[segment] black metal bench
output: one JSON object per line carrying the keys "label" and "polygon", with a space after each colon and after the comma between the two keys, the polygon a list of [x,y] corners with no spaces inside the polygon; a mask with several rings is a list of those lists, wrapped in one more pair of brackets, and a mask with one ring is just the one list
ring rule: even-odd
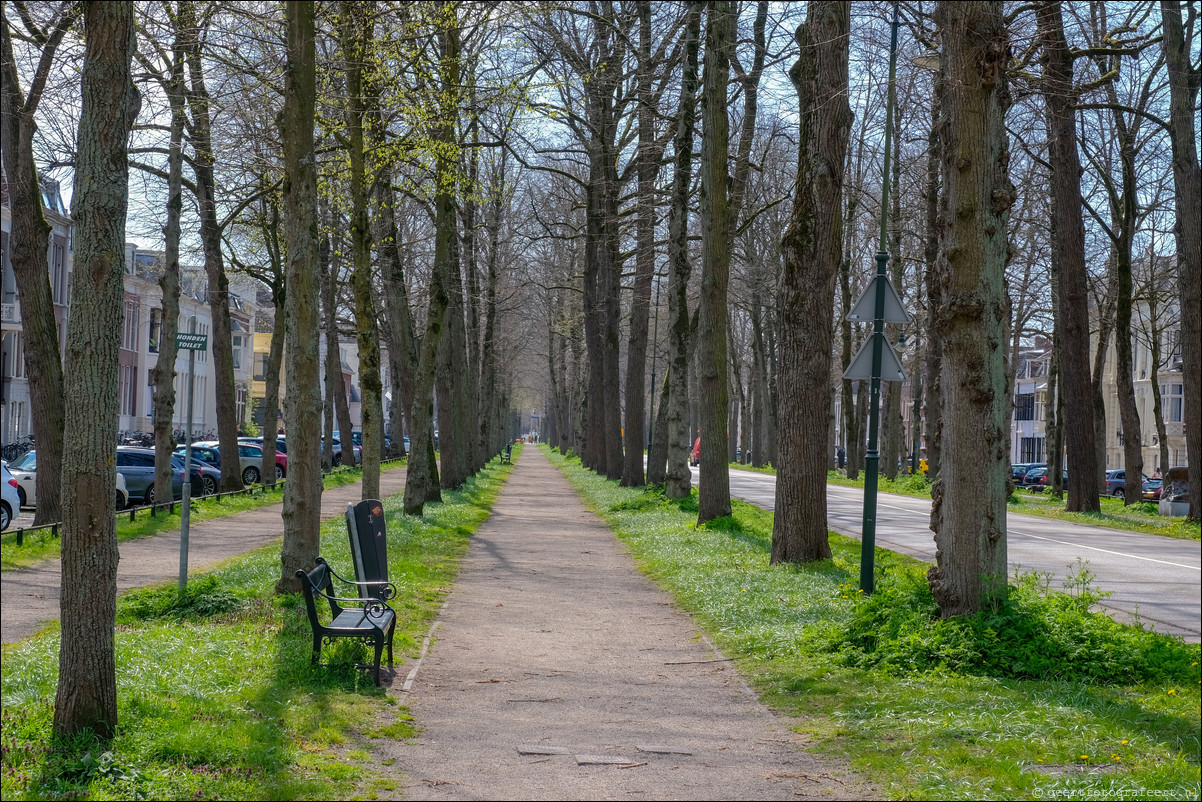
{"label": "black metal bench", "polygon": [[512,463],[511,457],[512,449],[512,444],[507,444],[504,450],[501,455],[501,459],[500,461],[502,464],[507,463]]}
{"label": "black metal bench", "polygon": [[[387,604],[387,600],[395,596],[395,586],[390,583],[369,583],[346,580],[337,574],[320,555],[311,571],[297,570],[296,575],[300,580],[313,636],[313,663],[319,662],[322,641],[330,643],[339,638],[359,639],[374,646],[373,678],[376,685],[380,686],[380,667],[383,650],[387,646],[389,666],[393,665],[393,637],[396,621],[395,611]],[[359,590],[360,595],[355,597],[336,596],[334,592],[334,579]],[[331,612],[331,622],[322,624],[317,610],[319,597],[328,601]]]}

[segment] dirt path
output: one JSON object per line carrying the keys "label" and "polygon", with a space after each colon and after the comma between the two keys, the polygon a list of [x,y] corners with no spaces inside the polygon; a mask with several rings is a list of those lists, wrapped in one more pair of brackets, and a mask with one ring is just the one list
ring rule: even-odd
{"label": "dirt path", "polygon": [[630,556],[598,517],[585,509],[575,491],[539,450],[527,447],[485,524],[478,530],[435,632],[435,641],[412,678],[406,665],[395,674],[391,691],[408,703],[421,729],[415,744],[377,742],[376,751],[407,776],[406,799],[727,799],[862,798],[876,794],[838,765],[801,751],[789,720],[774,715],[759,703],[732,667],[661,590],[636,569]]}
{"label": "dirt path", "polygon": [[[0,606],[4,610],[0,621],[0,641],[10,643],[32,635],[59,616],[61,564],[58,558],[23,569],[4,572],[0,579]],[[214,564],[283,537],[282,503],[214,520],[191,524],[189,539],[189,576]],[[118,593],[178,576],[180,533],[176,530],[119,544]],[[347,503],[360,501],[361,482],[323,491],[322,519],[344,514]],[[386,496],[404,489],[405,470],[393,469],[381,473],[381,493]]]}

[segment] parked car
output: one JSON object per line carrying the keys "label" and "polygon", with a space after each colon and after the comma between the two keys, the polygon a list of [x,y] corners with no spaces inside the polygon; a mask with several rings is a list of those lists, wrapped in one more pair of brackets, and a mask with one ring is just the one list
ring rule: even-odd
{"label": "parked car", "polygon": [[[1125,469],[1112,469],[1105,472],[1105,483],[1104,490],[1105,494],[1121,499],[1125,497]],[[1142,482],[1148,480],[1147,476],[1141,474],[1141,492],[1142,490]]]}
{"label": "parked car", "polygon": [[[1024,481],[1028,489],[1034,493],[1039,493],[1049,486],[1047,479],[1047,474],[1048,470],[1045,466],[1029,471],[1026,475]],[[1069,477],[1066,470],[1062,472],[1062,489],[1068,490],[1069,485]]]}
{"label": "parked car", "polygon": [[9,471],[7,463],[0,461],[0,502],[0,531],[6,530],[19,511],[18,483]]}
{"label": "parked car", "polygon": [[[362,461],[362,436],[361,432],[352,432],[352,445],[357,465]],[[342,460],[342,447],[341,438],[337,430],[333,432],[333,444],[335,464],[340,464]]]}
{"label": "parked car", "polygon": [[[128,490],[128,497],[147,505],[154,504],[155,449],[130,446],[118,446],[116,452],[116,465],[118,473],[123,476]],[[172,458],[172,490],[174,499],[182,498],[184,472],[182,460],[178,461]],[[193,473],[192,489],[195,493],[202,487],[199,474]]]}
{"label": "parked car", "polygon": [[[335,436],[332,440],[332,460],[334,466],[341,465],[343,460],[343,447],[340,439]],[[357,465],[361,462],[362,455],[362,451],[361,447],[353,446]],[[325,449],[324,438],[322,438],[321,449],[323,453]]]}
{"label": "parked car", "polygon": [[[241,442],[237,444],[242,480],[245,484],[255,484],[260,482],[262,477],[262,467],[263,451],[261,445]],[[220,444],[216,441],[203,441],[192,445],[193,457],[202,460],[217,469],[221,469],[221,459]],[[281,464],[286,462],[286,456],[277,453],[276,478],[283,478],[285,471]],[[175,454],[184,455],[187,446],[177,446]]]}
{"label": "parked car", "polygon": [[[282,438],[277,438],[275,448],[275,458],[277,467],[276,474],[276,479],[284,479],[287,473],[287,459],[286,441]],[[240,437],[237,442],[255,445],[262,449],[266,448],[264,438],[260,437],[251,438],[249,437]]]}
{"label": "parked car", "polygon": [[1025,481],[1025,477],[1028,471],[1035,467],[1042,467],[1044,463],[1020,463],[1011,465],[1011,481],[1016,486],[1022,486]]}
{"label": "parked car", "polygon": [[1144,481],[1142,487],[1142,499],[1149,501],[1159,501],[1161,494],[1163,483],[1163,479],[1153,478]]}
{"label": "parked car", "polygon": [[[353,431],[351,438],[353,445],[361,449],[362,447],[362,431]],[[336,442],[340,442],[342,438],[339,431],[335,430],[333,433],[333,437]]]}
{"label": "parked car", "polygon": [[[17,481],[17,489],[20,507],[36,508],[36,450],[31,450],[22,455],[8,465],[12,477]],[[120,510],[127,506],[129,497],[124,476],[119,472],[116,479],[115,502],[116,509]]]}
{"label": "parked car", "polygon": [[[192,493],[193,497],[200,495],[212,495],[218,492],[220,486],[221,476],[220,470],[200,459],[194,454],[192,458]],[[173,467],[177,470],[182,471],[185,463],[185,455],[180,452],[172,452]]]}
{"label": "parked car", "polygon": [[690,466],[699,466],[700,457],[701,441],[698,435],[693,445],[690,455]]}

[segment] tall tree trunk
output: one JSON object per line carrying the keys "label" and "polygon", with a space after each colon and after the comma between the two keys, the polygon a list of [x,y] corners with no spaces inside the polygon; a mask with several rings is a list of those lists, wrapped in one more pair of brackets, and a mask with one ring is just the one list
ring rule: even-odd
{"label": "tall tree trunk", "polygon": [[333,253],[330,231],[334,228],[328,203],[323,194],[319,201],[320,216],[323,222],[319,246],[319,260],[321,303],[320,309],[321,331],[325,335],[326,355],[322,368],[325,388],[322,412],[321,444],[328,444],[324,447],[319,445],[321,463],[323,472],[330,472],[334,466],[333,451],[328,445],[332,440],[332,434],[335,428],[335,408],[336,386],[342,386],[337,369],[337,358],[331,359],[331,354],[337,352],[337,340],[335,332],[335,299]]}
{"label": "tall tree trunk", "polygon": [[[178,351],[175,341],[179,326],[180,302],[180,265],[179,254],[181,233],[183,140],[186,116],[183,86],[184,54],[183,33],[177,29],[173,49],[173,55],[167,95],[171,113],[168,165],[167,216],[164,228],[165,244],[162,274],[159,279],[162,299],[157,365],[152,369],[154,414],[155,456],[154,498],[158,500],[173,499],[172,481],[174,472],[171,456],[176,444],[172,432],[176,403],[174,380]],[[191,421],[186,421],[185,428],[191,429]]]}
{"label": "tall tree trunk", "polygon": [[358,462],[350,434],[352,430],[348,398],[349,388],[344,377],[337,312],[339,302],[338,287],[342,277],[342,222],[340,209],[334,208],[333,213],[334,226],[331,255],[327,277],[326,291],[329,297],[324,307],[326,344],[326,385],[331,388],[334,414],[333,423],[341,438],[346,438],[346,443],[336,448],[332,446],[332,438],[322,441],[329,447],[331,464],[354,466]]}
{"label": "tall tree trunk", "polygon": [[194,3],[184,1],[180,5],[181,29],[188,33],[186,64],[189,77],[188,100],[192,115],[191,137],[195,154],[194,167],[200,222],[200,236],[203,247],[211,324],[208,341],[212,359],[218,438],[221,452],[228,456],[221,461],[221,486],[226,492],[243,488],[242,472],[237,447],[238,425],[233,363],[231,319],[229,309],[229,284],[222,251],[222,230],[217,217],[217,191],[214,170],[216,156],[213,150],[210,102],[202,66],[202,25],[197,24]]}
{"label": "tall tree trunk", "polygon": [[639,22],[637,82],[638,104],[638,189],[636,231],[636,265],[627,353],[624,461],[621,482],[622,486],[641,486],[644,482],[646,363],[649,331],[651,294],[655,264],[655,222],[656,214],[655,189],[662,149],[658,146],[655,128],[655,112],[652,88],[652,44],[651,5],[649,0],[639,0],[636,5]]}
{"label": "tall tree trunk", "polygon": [[[463,216],[462,259],[465,279],[466,345],[466,370],[465,374],[467,415],[461,423],[465,437],[464,447],[468,455],[467,474],[472,475],[479,471],[489,457],[486,440],[482,435],[480,423],[489,420],[491,416],[485,413],[481,404],[481,383],[483,367],[480,322],[480,287],[478,257],[477,216],[479,209],[478,195],[481,189],[479,181],[479,148],[472,147],[467,154],[467,192],[462,204]],[[476,109],[476,64],[474,54],[467,70],[468,108]],[[478,135],[478,118],[473,114],[468,127],[467,141],[475,141]]]}
{"label": "tall tree trunk", "polygon": [[847,102],[850,17],[850,2],[810,2],[806,23],[795,32],[801,53],[789,73],[799,100],[798,174],[791,216],[782,241],[783,269],[778,283],[777,304],[781,326],[779,384],[782,396],[779,411],[781,451],[777,475],[771,563],[802,562],[831,558],[826,522],[828,416],[818,412],[829,408],[835,286],[842,255],[842,199],[844,172],[852,114]]}
{"label": "tall tree trunk", "polygon": [[[1176,202],[1176,220],[1174,230],[1177,254],[1180,295],[1184,398],[1184,424],[1188,463],[1196,474],[1202,465],[1202,172],[1198,158],[1194,110],[1200,82],[1198,69],[1192,67],[1190,48],[1198,34],[1191,28],[1189,37],[1183,31],[1181,4],[1176,0],[1161,0],[1164,35],[1162,44],[1167,64],[1170,92],[1170,134]],[[1202,478],[1191,475],[1189,517],[1196,520],[1202,517]],[[1196,15],[1190,14],[1191,22],[1196,21]]]}
{"label": "tall tree trunk", "polygon": [[441,90],[439,98],[440,114],[432,124],[432,135],[435,145],[435,249],[425,333],[422,338],[412,417],[411,444],[413,448],[408,465],[404,502],[405,514],[422,515],[425,502],[441,498],[438,468],[434,458],[432,400],[437,362],[449,301],[446,281],[451,274],[457,218],[455,206],[455,171],[456,161],[455,123],[458,115],[457,90],[460,80],[460,45],[457,10],[453,3],[444,3],[437,36]]}
{"label": "tall tree trunk", "polygon": [[935,311],[935,326],[942,332],[944,345],[941,396],[943,422],[941,447],[946,465],[934,487],[931,519],[936,541],[936,564],[928,573],[931,590],[944,618],[972,613],[1007,593],[1006,522],[1009,481],[1008,454],[1010,400],[1006,392],[1005,347],[1009,307],[1005,279],[1008,213],[1016,195],[1008,175],[1009,154],[1004,120],[1010,101],[1006,75],[1009,40],[1001,2],[959,3],[940,1],[935,12],[942,35],[942,66],[946,79],[941,130],[945,192],[941,213],[940,279],[944,284],[942,303]]}
{"label": "tall tree trunk", "polygon": [[1093,479],[1099,472],[1095,443],[1094,412],[1089,395],[1089,327],[1083,220],[1081,210],[1080,161],[1077,147],[1074,108],[1076,98],[1073,86],[1073,59],[1064,35],[1060,3],[1049,0],[1038,5],[1036,14],[1043,51],[1043,90],[1050,128],[1049,159],[1052,165],[1052,215],[1055,220],[1056,237],[1053,244],[1060,270],[1060,316],[1064,339],[1055,345],[1061,353],[1062,383],[1066,406],[1074,412],[1064,421],[1068,450],[1069,470],[1079,481],[1070,481],[1067,509],[1071,511],[1099,511],[1098,487]]}
{"label": "tall tree trunk", "polygon": [[768,434],[768,423],[767,406],[768,402],[767,375],[764,335],[762,321],[762,303],[758,292],[752,299],[751,312],[753,359],[753,384],[752,432],[750,461],[754,467],[762,467],[765,463]]}
{"label": "tall tree trunk", "polygon": [[[1091,385],[1094,416],[1094,440],[1099,474],[1094,477],[1094,487],[1104,488],[1104,471],[1106,463],[1107,449],[1105,394],[1103,383],[1110,341],[1114,331],[1117,294],[1117,274],[1113,249],[1107,261],[1107,284],[1105,297],[1098,300],[1096,348],[1094,352]],[[1058,473],[1049,479],[1057,497],[1061,498],[1062,482],[1062,473]]]}
{"label": "tall tree trunk", "polygon": [[[573,405],[572,398],[575,385],[573,381],[573,374],[569,368],[569,351],[567,339],[571,334],[570,330],[562,335],[557,339],[557,363],[560,374],[560,389],[558,415],[560,423],[558,430],[559,438],[555,445],[559,450],[561,454],[566,454],[573,440],[575,423],[572,413]],[[560,306],[567,307],[565,302]]]}
{"label": "tall tree trunk", "polygon": [[[608,144],[611,140],[607,137],[603,162],[604,175],[602,201],[604,219],[602,244],[603,310],[604,320],[602,358],[604,362],[603,385],[605,473],[608,478],[616,480],[621,478],[623,462],[622,431],[622,407],[620,375],[620,322],[621,318],[620,283],[622,264],[620,257],[620,228],[618,216],[618,194],[617,159]],[[613,116],[611,111],[606,119]]]}
{"label": "tall tree trunk", "polygon": [[[670,369],[666,369],[658,390],[659,396],[654,419],[653,435],[648,447],[647,484],[664,484],[666,480],[669,432],[668,428],[669,376]],[[652,392],[657,389],[653,385]]]}
{"label": "tall tree trunk", "polygon": [[142,102],[131,78],[131,56],[136,44],[132,2],[93,3],[85,4],[84,17],[86,44],[81,80],[82,94],[74,211],[77,229],[72,300],[75,314],[68,332],[64,390],[65,410],[72,423],[71,449],[65,454],[62,473],[61,625],[59,671],[53,726],[55,736],[61,739],[88,729],[106,739],[115,734],[117,719],[115,648],[116,573],[119,560],[112,507],[117,480],[113,456],[118,414],[117,360],[122,331],[125,225],[128,197],[127,139]]}
{"label": "tall tree trunk", "polygon": [[687,7],[683,73],[681,81],[681,103],[677,118],[674,142],[674,172],[669,211],[668,260],[669,268],[668,305],[668,340],[669,362],[666,375],[668,386],[666,425],[663,432],[666,442],[665,494],[670,498],[685,498],[691,493],[692,476],[688,463],[692,440],[689,423],[690,319],[688,308],[688,286],[691,268],[688,250],[688,201],[692,177],[692,154],[696,106],[695,99],[698,77],[698,54],[700,41],[701,5],[695,2]]}
{"label": "tall tree trunk", "polygon": [[[505,439],[503,423],[499,420],[498,409],[500,396],[497,386],[497,294],[499,275],[499,259],[500,233],[505,193],[501,183],[505,176],[508,151],[502,150],[499,159],[500,163],[495,177],[495,194],[490,205],[488,225],[488,255],[486,263],[484,326],[480,354],[480,429],[478,437],[485,457],[497,453]],[[562,422],[559,431],[565,431]]]}
{"label": "tall tree trunk", "polygon": [[[383,391],[379,334],[372,282],[371,253],[372,245],[368,211],[370,183],[365,162],[364,119],[377,91],[373,79],[364,80],[363,67],[372,51],[371,19],[366,4],[343,1],[342,8],[342,50],[346,60],[348,144],[352,203],[350,233],[353,267],[351,285],[355,314],[361,400],[362,464],[362,499],[377,499],[380,495],[380,463],[383,439]],[[344,454],[354,454],[352,429],[340,428]]]}
{"label": "tall tree trunk", "polygon": [[[274,487],[276,479],[274,467],[276,463],[277,421],[280,410],[280,397],[281,377],[287,333],[287,292],[286,285],[278,288],[274,294],[274,315],[272,325],[272,337],[267,362],[265,380],[263,440],[263,482]],[[282,269],[282,254],[277,251],[272,255],[273,261],[280,260]],[[277,275],[284,275],[283,268]]]}
{"label": "tall tree trunk", "polygon": [[710,0],[707,4],[706,46],[703,74],[702,112],[703,125],[701,179],[702,270],[696,352],[701,403],[700,408],[701,447],[700,488],[698,524],[731,515],[729,470],[726,458],[728,401],[726,324],[728,312],[727,293],[729,278],[731,230],[727,188],[729,130],[727,88],[735,36],[735,12],[729,0]]}
{"label": "tall tree trunk", "polygon": [[4,171],[7,178],[11,224],[9,258],[17,285],[27,365],[32,425],[38,453],[36,526],[64,520],[60,500],[60,476],[63,453],[65,420],[63,370],[48,262],[51,228],[44,217],[40,179],[33,153],[33,142],[37,127],[35,116],[61,39],[80,16],[83,5],[64,1],[51,29],[45,31],[38,67],[27,94],[23,96],[7,22],[0,26],[0,44],[3,74],[0,84],[0,129]]}
{"label": "tall tree trunk", "polygon": [[926,291],[928,308],[927,349],[922,368],[924,372],[923,421],[923,440],[925,444],[928,478],[934,480],[940,472],[939,434],[941,410],[939,403],[940,379],[942,368],[942,337],[934,324],[934,311],[942,302],[942,292],[937,275],[937,263],[939,243],[938,215],[940,184],[940,155],[939,123],[944,86],[941,71],[936,78],[931,108],[932,120],[927,142],[928,147],[927,178],[925,193],[924,269],[923,282]]}
{"label": "tall tree trunk", "polygon": [[[599,251],[603,247],[601,219],[603,213],[600,202],[601,156],[590,153],[589,182],[586,191],[586,220],[583,289],[585,344],[588,357],[588,387],[586,395],[590,400],[585,408],[586,432],[584,436],[584,449],[581,453],[582,465],[599,473],[606,473],[604,390],[605,371],[603,355],[604,303],[600,285],[603,278]],[[599,146],[595,141],[590,144],[590,150],[596,150]]]}
{"label": "tall tree trunk", "polygon": [[1148,300],[1150,337],[1150,353],[1149,379],[1152,390],[1153,414],[1158,454],[1155,471],[1161,473],[1170,467],[1168,450],[1167,433],[1163,412],[1163,405],[1159,387],[1159,373],[1162,357],[1161,343],[1164,332],[1161,316],[1159,291],[1155,288],[1157,281],[1157,272],[1156,256],[1153,249],[1149,247],[1148,254],[1150,273]]}
{"label": "tall tree trunk", "polygon": [[1133,369],[1133,333],[1131,324],[1133,295],[1132,266],[1132,248],[1136,225],[1137,197],[1134,131],[1128,129],[1120,113],[1115,112],[1119,131],[1122,185],[1120,194],[1121,212],[1114,220],[1119,236],[1116,246],[1116,271],[1117,285],[1115,338],[1116,342],[1118,404],[1124,439],[1125,499],[1126,506],[1142,502],[1143,447],[1141,422],[1136,404]]}
{"label": "tall tree trunk", "polygon": [[438,401],[439,439],[441,487],[445,489],[458,488],[467,479],[471,452],[474,448],[476,439],[467,427],[471,421],[467,407],[466,352],[463,286],[456,215],[449,223],[452,238],[449,244],[450,257],[442,267],[445,272],[441,278],[448,299],[442,342],[440,346],[436,376],[436,390]]}
{"label": "tall tree trunk", "polygon": [[[1059,350],[1053,346],[1051,353],[1045,412],[1046,452],[1047,474],[1051,491],[1058,499],[1062,498],[1062,481],[1064,458],[1064,395],[1062,387],[1062,362]],[[1062,328],[1060,318],[1060,271],[1055,248],[1050,255],[1049,283],[1053,327],[1052,336],[1053,344],[1062,340]],[[1056,237],[1056,220],[1054,215],[1050,221],[1050,237],[1054,241]]]}
{"label": "tall tree trunk", "polygon": [[289,384],[284,401],[284,420],[288,435],[289,477],[285,486],[283,510],[284,540],[281,555],[281,575],[276,587],[277,593],[296,592],[299,584],[294,572],[311,568],[318,554],[322,485],[319,431],[321,416],[319,339],[301,334],[319,331],[320,266],[316,263],[319,249],[318,224],[318,195],[314,138],[316,81],[316,63],[313,1],[289,0],[284,8],[287,26],[287,62],[285,76],[285,103],[281,129],[285,160],[286,238],[286,331],[293,334],[285,338],[285,369]]}
{"label": "tall tree trunk", "polygon": [[392,413],[392,438],[394,453],[405,454],[403,439],[405,429],[401,422],[402,410],[408,421],[414,398],[414,374],[417,368],[417,351],[412,315],[409,304],[403,257],[403,234],[397,226],[395,196],[392,189],[392,170],[387,166],[378,171],[375,184],[376,210],[376,240],[379,247],[384,278],[383,293],[387,324],[386,330],[393,386]]}
{"label": "tall tree trunk", "polygon": [[[851,381],[844,378],[841,382],[841,407],[843,415],[844,446],[845,452],[845,470],[847,478],[853,480],[857,479],[862,462],[864,444],[860,419],[857,410],[857,403],[862,393],[855,392]],[[850,253],[846,249],[839,270],[840,291],[842,310],[840,327],[841,363],[845,370],[850,364],[853,356],[852,323],[846,319],[853,301],[851,294],[850,277]]]}

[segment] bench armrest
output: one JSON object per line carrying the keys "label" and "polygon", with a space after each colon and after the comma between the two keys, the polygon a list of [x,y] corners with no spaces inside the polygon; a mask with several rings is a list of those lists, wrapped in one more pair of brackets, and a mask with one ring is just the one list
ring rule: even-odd
{"label": "bench armrest", "polygon": [[341,597],[330,595],[319,589],[313,588],[315,595],[336,603],[344,610],[353,609],[362,609],[366,615],[381,616],[386,609],[395,616],[395,612],[385,600],[376,598],[349,597]]}
{"label": "bench armrest", "polygon": [[341,576],[327,563],[326,564],[330,573],[336,579],[345,584],[362,588],[378,588],[378,597],[382,602],[396,597],[397,589],[393,582],[382,580],[367,582],[356,581],[347,579]]}

